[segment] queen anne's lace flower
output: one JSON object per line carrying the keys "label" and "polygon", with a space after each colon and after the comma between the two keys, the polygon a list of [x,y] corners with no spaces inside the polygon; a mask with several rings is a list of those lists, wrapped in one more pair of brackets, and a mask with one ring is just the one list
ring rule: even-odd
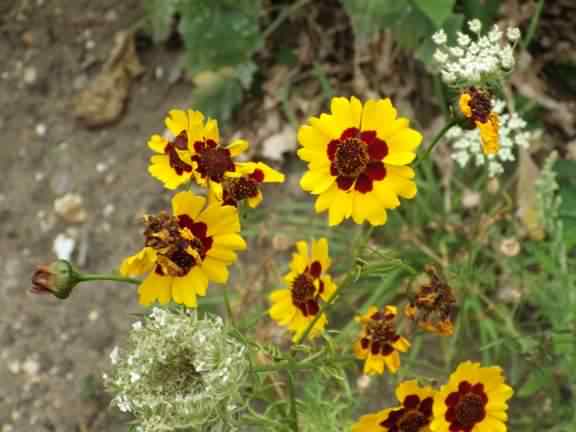
{"label": "queen anne's lace flower", "polygon": [[465,130],[457,126],[450,129],[446,135],[452,146],[453,151],[452,157],[461,167],[465,167],[469,162],[473,162],[477,166],[487,164],[489,175],[494,176],[501,174],[503,170],[502,162],[515,161],[515,147],[527,148],[534,133],[526,130],[526,123],[517,113],[504,113],[505,109],[505,103],[500,100],[496,100],[493,106],[492,111],[498,114],[500,123],[499,128],[499,138],[500,148],[495,154],[487,155],[483,152],[479,128],[471,130]]}
{"label": "queen anne's lace flower", "polygon": [[513,52],[514,48],[520,37],[520,30],[516,28],[509,28],[504,32],[496,25],[485,35],[480,34],[482,26],[480,20],[474,19],[468,23],[472,36],[458,32],[457,37],[457,46],[451,46],[447,45],[447,36],[443,29],[432,35],[433,42],[438,46],[434,58],[440,69],[440,73],[444,82],[455,87],[483,86],[486,82],[495,81],[511,71],[515,63]]}
{"label": "queen anne's lace flower", "polygon": [[202,427],[226,424],[229,428],[232,415],[239,408],[239,389],[243,385],[249,364],[246,347],[226,333],[222,320],[216,316],[198,317],[195,311],[176,309],[166,310],[154,307],[141,326],[132,327],[128,349],[115,352],[112,373],[104,376],[105,384],[114,396],[113,402],[121,411],[132,413],[140,424],[140,431],[147,432],[185,428],[189,430],[198,430]]}

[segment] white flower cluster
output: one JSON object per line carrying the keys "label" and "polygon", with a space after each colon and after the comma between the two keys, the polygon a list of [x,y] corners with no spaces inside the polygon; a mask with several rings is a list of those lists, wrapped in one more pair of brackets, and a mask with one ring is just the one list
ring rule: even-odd
{"label": "white flower cluster", "polygon": [[487,164],[489,176],[496,176],[503,172],[502,162],[515,161],[514,148],[516,147],[527,148],[534,133],[526,130],[526,122],[519,116],[515,113],[504,113],[505,103],[500,100],[495,100],[492,111],[498,114],[500,122],[499,133],[500,149],[496,154],[487,156],[483,153],[479,129],[465,130],[457,126],[452,128],[447,132],[446,136],[451,143],[453,151],[452,158],[462,167],[466,166],[470,161],[474,162],[476,166]]}
{"label": "white flower cluster", "polygon": [[113,403],[123,412],[129,412],[135,416],[142,432],[179,429],[184,427],[195,430],[207,430],[223,424],[230,425],[231,417],[241,404],[239,391],[245,380],[249,365],[247,348],[237,340],[227,334],[220,317],[209,315],[202,319],[197,316],[196,311],[154,308],[149,316],[133,325],[129,340],[129,347],[124,353],[115,347],[110,356],[113,366],[112,374],[103,376],[106,386],[114,395]]}
{"label": "white flower cluster", "polygon": [[509,28],[505,35],[496,24],[487,35],[481,35],[482,25],[479,19],[473,19],[468,22],[468,27],[472,33],[472,37],[461,32],[457,32],[457,46],[447,46],[447,36],[443,29],[432,35],[433,42],[439,47],[435,50],[434,59],[438,63],[443,81],[447,84],[457,87],[479,86],[489,81],[493,81],[510,72],[515,63],[514,54],[514,48],[520,37],[520,30],[516,28]]}

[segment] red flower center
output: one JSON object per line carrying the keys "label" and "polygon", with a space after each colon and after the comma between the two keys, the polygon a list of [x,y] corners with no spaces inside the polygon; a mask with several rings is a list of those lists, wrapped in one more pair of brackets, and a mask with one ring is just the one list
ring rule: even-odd
{"label": "red flower center", "polygon": [[450,432],[471,432],[475,425],[483,420],[486,415],[486,411],[485,407],[488,401],[488,397],[484,391],[484,387],[482,383],[478,383],[473,385],[467,381],[463,381],[459,384],[458,391],[450,393],[445,401],[448,408],[445,415],[445,419],[450,423]]}
{"label": "red flower center", "polygon": [[394,321],[395,315],[390,313],[386,314],[381,312],[375,312],[370,318],[365,330],[365,336],[361,338],[360,342],[362,347],[364,350],[369,349],[374,356],[379,354],[385,356],[390,355],[394,350],[393,343],[398,341],[400,337],[396,332]]}
{"label": "red flower center", "polygon": [[482,91],[472,87],[467,91],[471,98],[468,104],[471,110],[471,119],[478,122],[482,123],[486,123],[488,121],[492,108],[491,95],[486,91]]}
{"label": "red flower center", "polygon": [[322,271],[321,265],[318,261],[314,261],[311,265],[306,268],[304,272],[296,277],[293,282],[291,291],[293,305],[299,309],[305,317],[316,315],[319,311],[319,298],[324,289],[324,284],[320,279],[319,284],[320,289],[316,293],[316,287],[314,283],[315,279],[319,279]]}
{"label": "red flower center", "polygon": [[253,198],[257,196],[259,191],[258,186],[264,179],[264,175],[262,171],[257,168],[253,173],[246,177],[236,178],[228,178],[223,181],[223,204],[237,206],[239,201],[249,198]]}
{"label": "red flower center", "polygon": [[380,423],[381,426],[387,428],[388,432],[418,432],[423,428],[429,424],[432,415],[433,397],[428,397],[422,400],[416,395],[409,395],[404,400],[401,409],[391,411],[386,419]]}
{"label": "red flower center", "polygon": [[173,141],[170,142],[169,141],[164,150],[169,159],[169,164],[175,171],[177,175],[181,175],[185,172],[192,172],[192,166],[182,160],[178,154],[178,150],[188,150],[188,141],[186,131],[182,131],[179,135],[175,137]]}
{"label": "red flower center", "polygon": [[373,189],[373,182],[384,179],[386,175],[386,170],[382,160],[388,155],[388,146],[384,141],[378,138],[375,131],[365,131],[361,132],[356,128],[349,128],[344,131],[339,139],[333,140],[327,145],[327,155],[331,162],[331,175],[336,177],[337,186],[343,190],[348,190],[354,186],[355,190],[365,194]]}
{"label": "red flower center", "polygon": [[[147,226],[144,233],[146,246],[154,248],[157,253],[157,263],[155,269],[156,274],[180,277],[184,276],[196,265],[204,259],[213,242],[212,237],[207,236],[207,225],[202,222],[195,222],[187,215],[180,215],[175,218],[162,213],[157,216],[149,216],[146,221]],[[188,229],[193,236],[193,239],[183,235],[183,228]]]}
{"label": "red flower center", "polygon": [[204,141],[199,141],[194,143],[194,150],[198,153],[191,158],[197,162],[197,172],[204,178],[208,178],[213,181],[220,183],[223,179],[226,172],[231,172],[235,171],[235,166],[232,160],[230,151],[224,148],[220,148],[213,140],[208,139]]}

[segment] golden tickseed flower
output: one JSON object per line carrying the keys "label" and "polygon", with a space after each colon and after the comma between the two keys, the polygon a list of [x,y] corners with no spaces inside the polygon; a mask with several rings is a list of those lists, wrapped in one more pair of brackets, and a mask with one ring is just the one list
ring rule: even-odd
{"label": "golden tickseed flower", "polygon": [[308,171],[299,182],[303,189],[319,196],[314,207],[318,213],[328,210],[330,226],[337,225],[350,216],[357,224],[367,221],[373,225],[383,225],[387,219],[386,209],[397,208],[400,204],[398,197],[413,198],[417,193],[413,169],[407,166],[415,157],[415,152],[422,139],[422,135],[409,127],[409,121],[405,118],[397,118],[397,113],[390,100],[368,100],[364,105],[356,98],[335,97],[331,103],[331,114],[323,114],[319,117],[311,117],[306,125],[301,127],[297,137],[302,147],[298,151],[299,157],[308,163]]}
{"label": "golden tickseed flower", "polygon": [[399,336],[396,332],[396,328],[395,321],[398,309],[394,306],[387,306],[380,312],[376,306],[371,306],[368,310],[366,314],[356,317],[356,321],[360,322],[363,327],[362,331],[354,346],[354,352],[357,358],[365,360],[363,373],[368,375],[375,374],[383,374],[385,370],[386,365],[392,374],[396,373],[400,366],[400,361],[399,352],[406,352],[411,344],[403,337]]}
{"label": "golden tickseed flower", "polygon": [[285,176],[262,162],[247,162],[245,163],[236,163],[234,172],[227,173],[221,183],[210,182],[211,192],[225,205],[237,206],[241,201],[246,200],[251,209],[257,207],[261,202],[263,198],[260,186],[263,183],[280,183],[284,182]]}
{"label": "golden tickseed flower", "polygon": [[507,401],[513,394],[513,389],[505,384],[501,367],[481,367],[479,363],[467,361],[460,364],[457,369],[450,377],[449,382],[440,389],[435,395],[433,411],[434,417],[430,426],[432,432],[480,432],[487,431],[506,432],[507,410],[508,406]]}
{"label": "golden tickseed flower", "polygon": [[175,189],[191,179],[193,167],[189,143],[199,139],[213,139],[218,137],[218,129],[214,120],[209,120],[204,126],[204,115],[198,111],[171,110],[165,120],[166,126],[174,138],[170,141],[157,134],[151,136],[148,146],[158,154],[151,156],[149,170],[150,175],[161,181],[167,189]]}
{"label": "golden tickseed flower", "polygon": [[[327,272],[331,263],[328,250],[328,241],[323,238],[312,242],[310,250],[307,243],[303,241],[296,242],[297,252],[293,256],[290,266],[290,272],[283,277],[289,288],[274,291],[270,294],[269,298],[272,305],[269,310],[270,315],[278,324],[287,328],[294,333],[293,340],[297,340],[320,312],[320,302],[328,300],[336,290],[336,286]],[[324,330],[327,320],[326,315],[322,314],[309,333],[311,338],[319,336]]]}
{"label": "golden tickseed flower", "polygon": [[459,106],[460,110],[464,116],[472,121],[479,131],[483,149],[484,155],[494,155],[499,152],[500,146],[499,132],[500,122],[499,117],[497,113],[492,111],[492,105],[491,96],[488,91],[471,87],[461,94],[459,100]]}
{"label": "golden tickseed flower", "polygon": [[432,417],[434,398],[434,390],[430,387],[420,387],[416,380],[401,382],[396,389],[396,395],[397,399],[400,403],[399,407],[385,409],[377,413],[363,416],[352,427],[352,432],[430,432],[429,425]]}
{"label": "golden tickseed flower", "polygon": [[455,312],[456,300],[449,285],[440,276],[435,267],[428,265],[425,270],[427,275],[428,281],[422,284],[410,302],[405,308],[404,312],[406,317],[416,322],[420,328],[426,331],[440,335],[449,336],[453,334],[453,319]]}
{"label": "golden tickseed flower", "polygon": [[171,300],[189,307],[196,307],[197,303],[196,295],[205,296],[209,281],[226,284],[228,277],[228,266],[237,260],[235,251],[246,249],[246,243],[240,235],[240,225],[237,209],[231,206],[223,206],[219,203],[212,203],[205,207],[206,199],[189,192],[179,192],[172,199],[173,217],[163,213],[156,216],[146,216],[145,247],[135,255],[124,259],[119,272],[126,276],[133,276],[149,273],[139,288],[140,303],[147,306],[157,300],[164,305]]}

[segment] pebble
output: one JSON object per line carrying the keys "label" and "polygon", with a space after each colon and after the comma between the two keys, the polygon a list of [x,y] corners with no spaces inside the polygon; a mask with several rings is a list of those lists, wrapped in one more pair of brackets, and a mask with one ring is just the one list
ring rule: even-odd
{"label": "pebble", "polygon": [[86,221],[87,213],[83,206],[83,199],[80,195],[69,193],[54,201],[54,210],[57,215],[63,218],[66,222],[73,223],[82,223]]}
{"label": "pebble", "polygon": [[113,204],[109,203],[105,205],[102,212],[104,217],[106,217],[106,218],[112,215],[115,211],[115,207]]}
{"label": "pebble", "polygon": [[92,310],[91,312],[90,310],[88,317],[89,321],[93,322],[98,320],[100,316],[100,314],[98,310]]}
{"label": "pebble", "polygon": [[118,18],[118,13],[114,10],[109,10],[105,15],[105,19],[109,22],[113,22],[117,20]]}
{"label": "pebble", "polygon": [[34,85],[37,81],[38,77],[37,69],[34,67],[30,66],[25,68],[23,74],[23,78],[24,84],[30,86]]}
{"label": "pebble", "polygon": [[36,135],[40,137],[44,137],[46,135],[47,131],[47,127],[44,123],[40,123],[36,125],[35,129]]}
{"label": "pebble", "polygon": [[69,261],[76,246],[76,240],[67,234],[63,233],[59,233],[56,237],[53,242],[53,250],[56,255],[58,259],[67,260]]}

